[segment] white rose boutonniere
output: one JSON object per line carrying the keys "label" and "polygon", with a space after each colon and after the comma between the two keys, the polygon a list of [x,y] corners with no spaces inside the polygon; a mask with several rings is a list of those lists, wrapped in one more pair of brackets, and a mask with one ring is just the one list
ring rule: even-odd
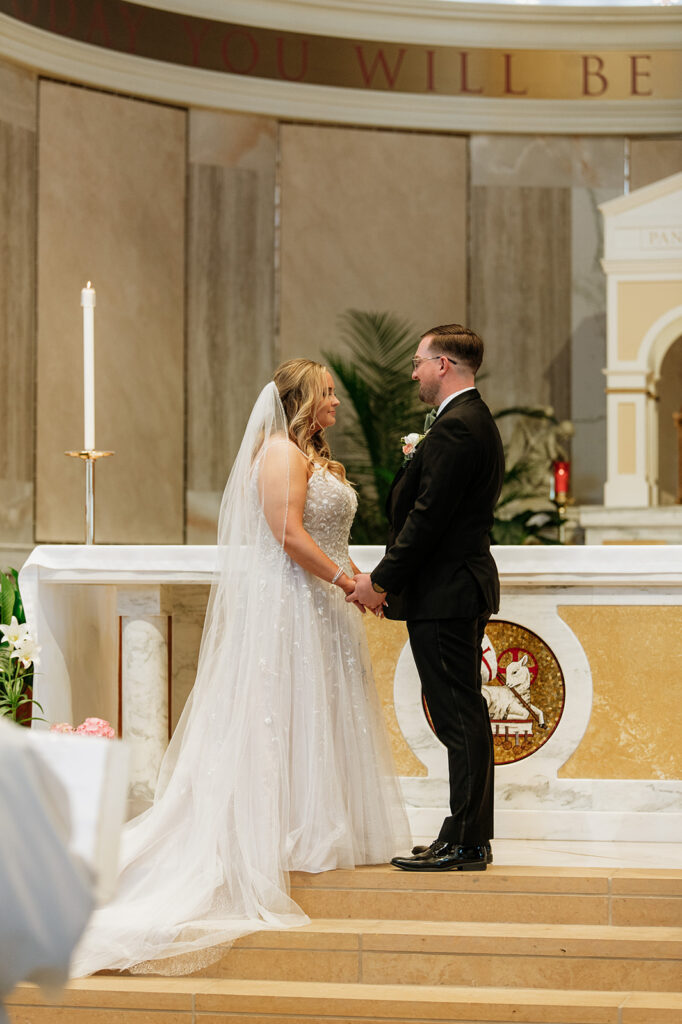
{"label": "white rose boutonniere", "polygon": [[426,435],[414,432],[413,432],[401,438],[402,446],[402,450],[404,458],[403,465],[410,461],[413,456],[416,449]]}

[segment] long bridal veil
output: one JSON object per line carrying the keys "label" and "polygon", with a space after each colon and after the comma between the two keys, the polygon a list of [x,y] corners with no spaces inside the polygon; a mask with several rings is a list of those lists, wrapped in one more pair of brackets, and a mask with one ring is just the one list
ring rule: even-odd
{"label": "long bridal veil", "polygon": [[[115,900],[96,912],[74,959],[72,974],[77,977],[105,968],[127,969],[146,961],[161,961],[142,968],[164,973],[185,973],[221,954],[212,948],[251,931],[305,924],[307,917],[288,896],[286,873],[291,769],[290,758],[294,673],[288,670],[298,610],[290,592],[291,563],[266,522],[258,494],[259,467],[270,444],[285,443],[288,428],[275,383],[269,383],[257,398],[223,496],[219,520],[217,577],[211,591],[200,652],[196,682],[163,761],[153,806],[125,827],[122,848],[122,870]],[[276,484],[285,503],[289,485],[286,475]]]}

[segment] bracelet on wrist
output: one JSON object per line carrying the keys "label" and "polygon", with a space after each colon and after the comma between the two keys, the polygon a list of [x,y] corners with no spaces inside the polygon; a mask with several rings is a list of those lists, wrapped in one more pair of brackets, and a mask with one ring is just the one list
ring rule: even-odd
{"label": "bracelet on wrist", "polygon": [[337,582],[344,573],[344,569],[340,566],[339,566],[336,572],[330,581],[332,585],[337,583]]}

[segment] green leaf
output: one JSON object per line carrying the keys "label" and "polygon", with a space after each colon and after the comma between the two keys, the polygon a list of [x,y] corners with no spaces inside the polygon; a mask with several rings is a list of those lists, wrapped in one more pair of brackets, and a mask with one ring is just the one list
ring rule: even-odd
{"label": "green leaf", "polygon": [[14,612],[16,593],[14,581],[7,577],[4,572],[0,572],[0,620],[2,624],[9,624]]}

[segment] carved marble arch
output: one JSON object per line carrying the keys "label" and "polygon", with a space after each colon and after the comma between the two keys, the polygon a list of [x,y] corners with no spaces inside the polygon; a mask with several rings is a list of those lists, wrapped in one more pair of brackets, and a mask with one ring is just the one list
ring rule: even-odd
{"label": "carved marble arch", "polygon": [[667,354],[682,334],[682,172],[601,205],[605,229],[603,268],[607,277],[607,365],[605,369],[607,404],[607,477],[604,493],[605,506],[631,508],[656,506],[662,496],[659,487],[659,439],[663,437],[666,447],[674,442],[672,432],[660,418],[661,369]]}

